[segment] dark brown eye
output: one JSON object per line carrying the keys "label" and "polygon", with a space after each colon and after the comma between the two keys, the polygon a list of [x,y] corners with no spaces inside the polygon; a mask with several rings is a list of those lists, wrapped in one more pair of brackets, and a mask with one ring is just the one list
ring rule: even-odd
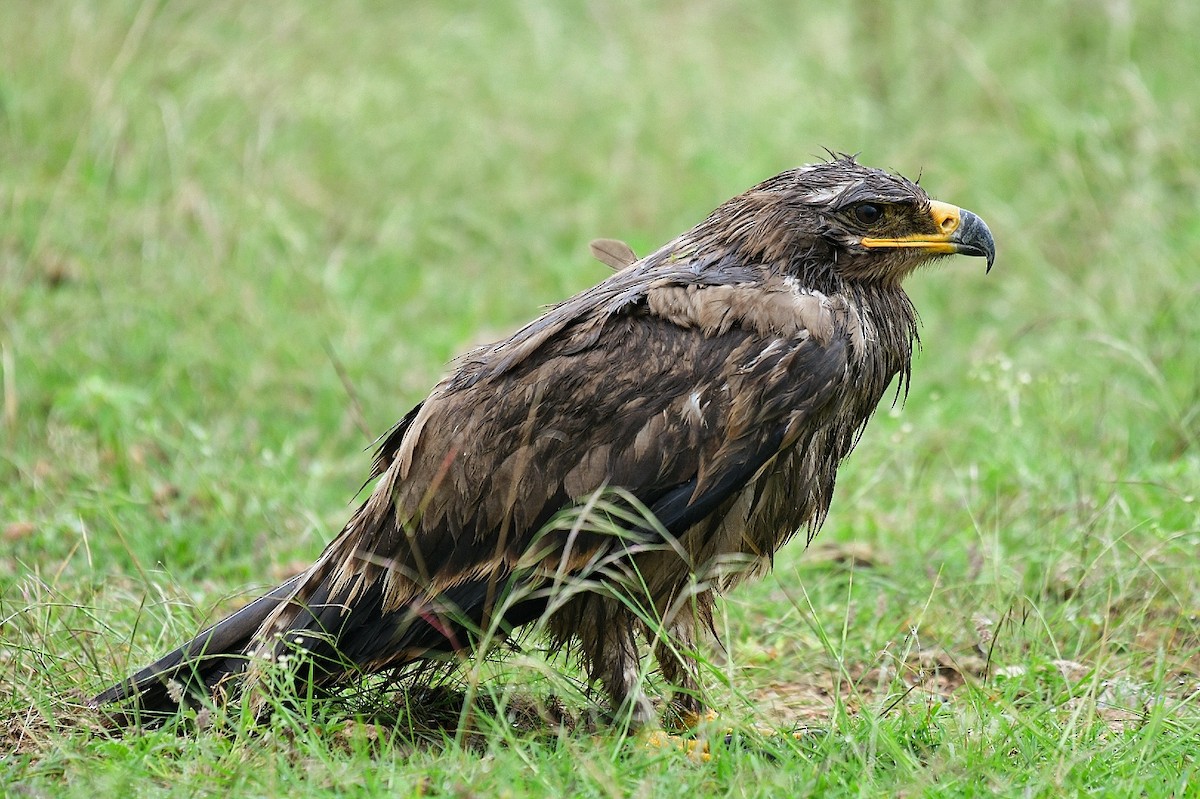
{"label": "dark brown eye", "polygon": [[853,212],[856,219],[861,223],[869,226],[878,223],[884,216],[884,210],[881,206],[870,203],[863,203],[854,207]]}

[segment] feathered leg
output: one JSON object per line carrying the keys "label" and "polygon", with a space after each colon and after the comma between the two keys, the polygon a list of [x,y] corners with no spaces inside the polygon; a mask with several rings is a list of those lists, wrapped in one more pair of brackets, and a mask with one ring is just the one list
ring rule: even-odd
{"label": "feathered leg", "polygon": [[671,710],[683,726],[693,726],[700,717],[703,710],[703,704],[700,697],[700,682],[696,663],[692,655],[696,650],[695,620],[690,618],[677,620],[668,627],[668,637],[659,641],[655,648],[655,656],[663,678],[672,687]]}
{"label": "feathered leg", "polygon": [[630,713],[631,723],[636,727],[656,721],[656,710],[644,692],[635,631],[635,621],[627,613],[619,613],[608,617],[594,627],[596,635],[582,637],[581,641],[584,663],[591,679],[599,682],[610,700],[613,713],[619,717],[626,712]]}

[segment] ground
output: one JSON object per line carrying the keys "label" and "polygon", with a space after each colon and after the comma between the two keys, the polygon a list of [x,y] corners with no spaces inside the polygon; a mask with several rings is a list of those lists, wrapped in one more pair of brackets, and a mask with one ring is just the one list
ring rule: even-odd
{"label": "ground", "polygon": [[[59,2],[0,7],[0,710],[4,795],[588,795],[1195,795],[1200,683],[1200,372],[1195,253],[1200,252],[1200,109],[1194,98],[1200,6],[1164,2],[895,6],[872,3],[670,3],[637,11],[539,1],[465,5]],[[1000,257],[988,277],[974,259],[954,259],[909,281],[924,339],[907,402],[884,405],[843,471],[828,524],[812,547],[789,544],[765,579],[739,586],[717,609],[723,647],[701,652],[709,699],[720,715],[699,728],[699,748],[656,747],[595,715],[578,673],[530,640],[524,650],[464,668],[440,692],[405,695],[374,686],[335,703],[304,702],[259,725],[240,715],[197,714],[180,728],[114,737],[80,701],[310,560],[343,523],[369,466],[368,445],[423,396],[455,353],[503,334],[607,272],[587,254],[590,239],[619,236],[644,253],[699,221],[717,203],[776,172],[821,156],[826,147],[917,176],[933,195],[980,213],[995,233]]]}

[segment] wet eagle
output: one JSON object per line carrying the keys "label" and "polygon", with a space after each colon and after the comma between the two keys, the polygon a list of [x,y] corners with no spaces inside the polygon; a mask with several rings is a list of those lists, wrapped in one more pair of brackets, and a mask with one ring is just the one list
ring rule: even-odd
{"label": "wet eagle", "polygon": [[643,690],[639,643],[648,640],[677,712],[690,717],[702,710],[694,648],[711,629],[714,595],[770,564],[776,550],[801,530],[812,540],[830,508],[838,465],[850,453],[889,385],[906,391],[916,334],[916,313],[901,283],[923,263],[954,253],[994,259],[993,235],[977,215],[931,198],[914,182],[842,156],[782,172],[720,205],[704,221],[641,259],[612,241],[594,249],[617,270],[597,285],[556,305],[503,341],[472,350],[383,438],[373,461],[371,493],[311,567],[93,699],[96,706],[117,702],[144,713],[170,713],[189,696],[261,691],[265,669],[287,662],[296,678],[329,688],[369,673],[404,671],[433,658],[452,659],[523,627],[538,625],[553,647],[569,647],[613,711],[646,723],[656,712]]}

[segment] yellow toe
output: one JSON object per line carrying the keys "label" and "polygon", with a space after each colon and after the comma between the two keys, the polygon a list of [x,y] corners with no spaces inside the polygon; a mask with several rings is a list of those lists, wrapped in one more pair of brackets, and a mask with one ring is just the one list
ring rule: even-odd
{"label": "yellow toe", "polygon": [[712,758],[708,748],[707,741],[703,740],[691,739],[669,734],[661,730],[652,730],[646,734],[643,740],[643,747],[660,750],[676,750],[684,752],[691,758],[704,763]]}

